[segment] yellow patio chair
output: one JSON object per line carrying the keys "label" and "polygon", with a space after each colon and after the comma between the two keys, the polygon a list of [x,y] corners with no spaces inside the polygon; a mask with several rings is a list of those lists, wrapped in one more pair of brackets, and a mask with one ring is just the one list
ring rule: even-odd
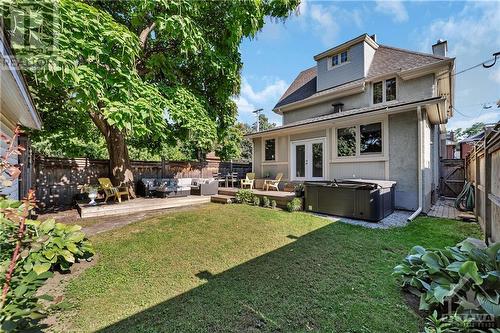
{"label": "yellow patio chair", "polygon": [[247,173],[245,179],[242,179],[241,182],[241,188],[244,188],[245,186],[249,186],[250,189],[253,189],[255,178],[255,173]]}
{"label": "yellow patio chair", "polygon": [[130,200],[130,196],[128,190],[128,188],[124,187],[116,187],[114,186],[109,178],[99,178],[98,180],[101,186],[105,193],[105,201],[106,203],[109,198],[114,197],[115,201],[118,200],[121,204],[121,197],[122,195],[126,195],[128,200]]}
{"label": "yellow patio chair", "polygon": [[275,179],[271,180],[265,180],[264,183],[264,187],[268,192],[270,187],[276,189],[276,191],[280,191],[279,190],[278,186],[283,176],[283,173],[277,173]]}

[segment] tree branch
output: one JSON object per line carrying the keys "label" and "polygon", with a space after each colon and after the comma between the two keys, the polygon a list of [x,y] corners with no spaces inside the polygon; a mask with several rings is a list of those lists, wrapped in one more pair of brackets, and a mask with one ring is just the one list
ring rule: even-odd
{"label": "tree branch", "polygon": [[141,31],[139,37],[141,48],[142,49],[144,50],[145,47],[147,42],[147,39],[152,30],[155,28],[156,24],[157,23],[153,22],[151,24]]}

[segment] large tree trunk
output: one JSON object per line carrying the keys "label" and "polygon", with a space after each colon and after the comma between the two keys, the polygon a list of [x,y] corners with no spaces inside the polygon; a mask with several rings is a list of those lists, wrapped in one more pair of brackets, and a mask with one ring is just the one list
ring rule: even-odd
{"label": "large tree trunk", "polygon": [[130,195],[134,198],[136,197],[134,187],[134,179],[127,147],[125,140],[125,135],[120,131],[114,127],[109,125],[102,115],[98,113],[91,113],[91,118],[105,138],[110,161],[110,169],[111,173],[110,178],[114,185],[119,186],[128,187]]}

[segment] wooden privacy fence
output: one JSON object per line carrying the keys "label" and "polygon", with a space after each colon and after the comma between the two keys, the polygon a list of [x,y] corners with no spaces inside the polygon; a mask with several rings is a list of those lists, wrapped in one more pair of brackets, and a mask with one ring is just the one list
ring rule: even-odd
{"label": "wooden privacy fence", "polygon": [[[37,157],[34,162],[32,186],[36,191],[39,209],[43,211],[70,208],[74,203],[75,198],[80,192],[79,186],[86,184],[97,185],[99,177],[107,177],[111,174],[109,160],[102,160],[83,158],[72,158],[74,159]],[[251,163],[227,162],[221,161],[217,158],[208,158],[204,161],[187,162],[181,161],[158,162],[150,161],[132,161],[132,169],[136,183],[143,178],[210,178],[215,173],[222,173],[237,172],[240,177],[244,177],[247,172],[251,172]]]}
{"label": "wooden privacy fence", "polygon": [[474,212],[485,234],[486,241],[495,242],[500,241],[500,123],[497,123],[494,129],[485,135],[483,141],[477,143],[474,149],[466,159],[466,179],[475,185],[475,205]]}

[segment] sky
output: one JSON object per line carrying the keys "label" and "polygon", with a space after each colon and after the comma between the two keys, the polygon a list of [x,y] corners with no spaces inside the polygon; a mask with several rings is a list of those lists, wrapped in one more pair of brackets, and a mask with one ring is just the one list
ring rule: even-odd
{"label": "sky", "polygon": [[[282,118],[271,110],[300,71],[316,65],[312,56],[365,33],[377,35],[377,41],[381,44],[428,53],[432,53],[432,45],[439,39],[448,40],[448,56],[456,58],[456,73],[493,58],[492,54],[500,51],[500,1],[475,2],[471,1],[346,1],[318,1],[302,0],[299,10],[284,22],[267,20],[263,29],[254,38],[244,40],[241,46],[243,65],[241,94],[235,98],[238,108],[240,121],[250,123],[255,121],[254,109],[263,108],[266,115],[279,126]],[[500,110],[495,104],[500,98],[500,56],[496,65],[487,70],[481,66],[456,76],[454,117],[448,121],[447,129],[465,128],[476,122],[492,123],[500,120]]]}

